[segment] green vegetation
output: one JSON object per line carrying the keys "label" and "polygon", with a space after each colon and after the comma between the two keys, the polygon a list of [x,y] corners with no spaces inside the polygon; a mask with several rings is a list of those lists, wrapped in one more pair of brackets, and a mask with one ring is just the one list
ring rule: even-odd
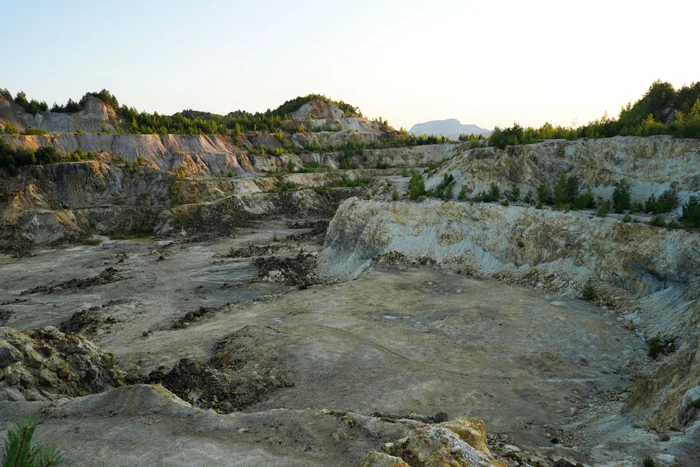
{"label": "green vegetation", "polygon": [[466,188],[464,187],[462,187],[458,195],[458,201],[465,201],[467,198]]}
{"label": "green vegetation", "polygon": [[682,213],[679,219],[680,223],[687,228],[700,228],[700,197],[693,194],[689,199],[682,207]]}
{"label": "green vegetation", "polygon": [[647,341],[648,349],[648,356],[653,359],[657,359],[661,355],[667,355],[675,351],[675,343],[673,338],[662,338],[659,336],[655,336]]}
{"label": "green vegetation", "polygon": [[10,145],[0,138],[0,168],[7,168],[11,175],[17,175],[18,167],[32,165],[43,165],[56,163],[64,161],[72,161],[93,160],[97,158],[97,154],[91,152],[85,153],[79,149],[62,157],[60,153],[52,146],[44,146],[37,149],[14,148]]}
{"label": "green vegetation", "polygon": [[657,227],[665,227],[666,223],[664,217],[661,215],[656,215],[649,223],[649,225]]}
{"label": "green vegetation", "polygon": [[617,213],[622,213],[625,211],[630,209],[631,205],[631,201],[629,189],[629,183],[624,180],[616,183],[612,198],[614,211]]}
{"label": "green vegetation", "polygon": [[400,197],[399,193],[395,187],[392,192],[392,200],[394,201],[398,201]]}
{"label": "green vegetation", "polygon": [[646,457],[643,461],[643,467],[656,467],[656,463],[653,458],[649,457]]}
{"label": "green vegetation", "polygon": [[32,444],[32,439],[38,423],[34,420],[30,420],[19,422],[9,429],[7,435],[4,445],[2,467],[49,467],[59,465],[63,463],[63,456],[59,449],[53,445],[46,445]]}
{"label": "green vegetation", "polygon": [[593,283],[592,279],[589,279],[584,286],[582,293],[582,299],[586,301],[593,301],[597,299],[597,291]]}
{"label": "green vegetation", "polygon": [[610,213],[611,207],[611,203],[608,201],[602,201],[599,208],[596,212],[595,215],[598,217],[608,217],[606,216]]}
{"label": "green vegetation", "polygon": [[427,194],[447,201],[453,199],[454,176],[450,173],[444,174],[443,179],[434,190],[429,191]]}
{"label": "green vegetation", "polygon": [[652,214],[660,214],[670,212],[676,209],[679,204],[679,198],[676,190],[672,189],[668,189],[662,193],[662,194],[658,199],[652,194],[647,200],[644,205],[644,212]]}
{"label": "green vegetation", "polygon": [[426,194],[425,186],[423,178],[420,172],[412,168],[411,173],[411,178],[409,182],[409,196],[410,200],[414,201],[418,199]]}
{"label": "green vegetation", "polygon": [[284,192],[289,191],[295,191],[299,188],[298,185],[293,182],[289,181],[284,181],[280,179],[278,179],[275,184],[274,189],[274,191],[280,191]]}
{"label": "green vegetation", "polygon": [[0,89],[0,96],[6,99],[19,105],[28,113],[35,115],[39,112],[48,110],[48,106],[45,101],[38,102],[34,99],[28,100],[26,95],[23,91],[19,91],[13,99],[12,94],[6,89]]}
{"label": "green vegetation", "polygon": [[370,184],[372,179],[370,178],[359,178],[351,179],[345,175],[342,176],[337,186],[352,188],[361,187],[366,186]]}
{"label": "green vegetation", "polygon": [[500,188],[496,183],[492,182],[490,185],[490,188],[488,192],[479,193],[474,196],[474,201],[487,202],[495,202],[499,201],[500,197]]}
{"label": "green vegetation", "polygon": [[547,122],[540,128],[524,128],[516,123],[506,128],[495,128],[488,139],[489,146],[494,146],[503,149],[507,146],[534,143],[549,139],[559,139],[574,140],[580,138],[600,138],[618,136],[646,136],[662,134],[691,138],[700,138],[700,82],[675,90],[671,84],[656,80],[650,87],[645,95],[634,104],[630,103],[621,110],[618,119],[612,119],[606,114],[600,119],[578,127],[570,127],[554,126]]}
{"label": "green vegetation", "polygon": [[234,247],[230,247],[229,251],[227,256],[231,258],[237,257],[236,256],[236,251]]}

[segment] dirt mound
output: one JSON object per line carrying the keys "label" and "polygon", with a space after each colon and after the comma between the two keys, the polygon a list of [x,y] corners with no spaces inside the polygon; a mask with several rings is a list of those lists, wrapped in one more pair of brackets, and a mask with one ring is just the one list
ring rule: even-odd
{"label": "dirt mound", "polygon": [[118,273],[119,271],[109,266],[98,275],[93,277],[82,279],[74,279],[56,284],[51,284],[37,287],[27,290],[21,292],[21,295],[36,294],[36,293],[49,294],[69,289],[82,289],[87,287],[112,283],[124,279]]}
{"label": "dirt mound", "polygon": [[180,398],[202,408],[211,408],[220,413],[228,413],[245,408],[262,400],[273,391],[279,388],[294,386],[286,378],[286,372],[280,367],[278,345],[280,332],[269,327],[248,326],[231,334],[215,344],[213,357],[207,362],[183,359],[169,371],[165,372],[161,369],[152,372],[146,380],[150,383],[160,383]]}
{"label": "dirt mound", "polygon": [[124,380],[112,354],[101,352],[99,348],[89,341],[70,333],[64,333],[53,327],[47,327],[30,332],[4,327],[0,331],[0,400],[52,400],[64,396],[75,397],[104,391],[124,384]]}
{"label": "dirt mound", "polygon": [[291,286],[308,286],[314,284],[313,273],[316,266],[316,259],[314,255],[300,252],[296,257],[258,257],[252,263],[259,269],[258,273],[259,277],[281,282]]}

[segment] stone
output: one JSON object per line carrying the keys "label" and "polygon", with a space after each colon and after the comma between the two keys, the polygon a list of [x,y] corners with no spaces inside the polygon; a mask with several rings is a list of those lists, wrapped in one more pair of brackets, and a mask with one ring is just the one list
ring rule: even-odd
{"label": "stone", "polygon": [[400,458],[384,453],[374,451],[365,457],[361,463],[361,467],[411,467]]}
{"label": "stone", "polygon": [[0,368],[5,368],[19,361],[21,357],[21,355],[17,349],[12,346],[8,345],[3,345],[0,349]]}

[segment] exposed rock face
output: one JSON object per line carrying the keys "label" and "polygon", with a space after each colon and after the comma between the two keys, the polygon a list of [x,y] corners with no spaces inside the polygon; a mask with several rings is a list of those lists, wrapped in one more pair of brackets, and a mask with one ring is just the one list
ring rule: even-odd
{"label": "exposed rock face", "polygon": [[90,96],[82,110],[76,113],[40,112],[34,115],[25,112],[21,106],[0,97],[0,120],[9,121],[19,128],[40,128],[49,132],[73,132],[78,130],[89,131],[105,131],[114,132],[122,121],[113,108],[96,97]]}
{"label": "exposed rock face", "polygon": [[344,112],[335,105],[320,99],[315,99],[304,104],[296,111],[291,115],[294,119],[302,121],[310,121],[313,126],[317,128],[327,127],[345,132],[349,130],[354,132],[367,133],[382,133],[382,126],[376,122],[372,122],[362,117],[346,116]]}
{"label": "exposed rock face", "polygon": [[124,384],[123,378],[112,354],[103,353],[93,343],[73,334],[65,334],[52,326],[30,332],[4,327],[0,331],[0,400],[52,400],[67,396],[80,396],[104,391]]}
{"label": "exposed rock face", "polygon": [[413,429],[408,436],[393,443],[388,443],[383,446],[384,453],[372,452],[364,459],[361,465],[365,467],[411,466],[418,467],[475,467],[480,466],[506,467],[505,463],[493,459],[487,445],[486,432],[482,420],[461,417],[452,421],[436,425]]}
{"label": "exposed rock face", "polygon": [[322,259],[322,271],[329,276],[355,277],[371,264],[372,260],[390,252],[395,252],[414,259],[426,258],[449,270],[476,275],[492,275],[496,273],[515,273],[544,276],[555,275],[561,289],[575,295],[581,289],[581,283],[591,277],[633,292],[647,293],[661,290],[673,285],[690,283],[700,272],[700,236],[692,232],[662,229],[645,225],[626,224],[613,219],[591,218],[585,213],[565,213],[512,206],[506,207],[491,204],[447,203],[431,200],[420,203],[385,203],[353,199],[343,202],[329,227]]}
{"label": "exposed rock face", "polygon": [[649,137],[617,137],[605,139],[582,139],[574,141],[554,140],[530,145],[507,147],[504,151],[497,148],[483,148],[467,150],[465,145],[461,145],[457,155],[426,181],[426,188],[430,189],[439,184],[445,172],[452,174],[456,181],[455,197],[461,186],[465,187],[467,194],[488,191],[491,181],[500,186],[502,192],[509,192],[514,184],[518,184],[522,197],[530,190],[535,191],[538,185],[545,180],[553,187],[561,173],[578,175],[584,187],[591,187],[594,194],[610,199],[616,182],[624,180],[629,183],[632,201],[645,201],[652,193],[656,195],[673,186],[679,191],[680,198],[684,200],[693,192],[700,190],[700,178],[696,166],[700,156],[700,141],[663,136]]}

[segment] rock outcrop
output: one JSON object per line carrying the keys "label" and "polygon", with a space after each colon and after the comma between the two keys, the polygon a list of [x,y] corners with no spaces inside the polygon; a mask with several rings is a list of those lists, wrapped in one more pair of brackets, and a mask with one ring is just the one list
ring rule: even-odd
{"label": "rock outcrop", "polygon": [[30,128],[40,128],[48,132],[74,132],[79,130],[88,132],[92,131],[115,132],[121,123],[121,119],[112,107],[94,96],[90,96],[81,111],[74,113],[40,112],[35,115],[28,113],[19,105],[0,97],[0,121],[9,122],[19,129]]}
{"label": "rock outcrop", "polygon": [[541,182],[546,181],[553,187],[561,173],[579,176],[583,189],[591,188],[594,195],[610,200],[616,182],[625,181],[629,183],[632,202],[644,202],[652,194],[659,195],[665,190],[672,187],[677,189],[681,200],[686,200],[689,195],[700,190],[700,178],[696,166],[700,156],[700,141],[692,139],[684,139],[667,136],[641,137],[619,137],[604,139],[581,139],[574,141],[554,140],[528,145],[508,147],[504,150],[496,148],[483,148],[469,149],[464,145],[460,145],[456,155],[428,178],[425,188],[430,189],[439,184],[445,174],[452,174],[456,183],[455,196],[463,186],[468,196],[488,190],[491,183],[496,183],[503,193],[510,192],[514,184],[519,187],[522,197],[531,190],[535,192]]}
{"label": "rock outcrop", "polygon": [[464,467],[506,467],[505,463],[494,459],[487,446],[486,432],[482,420],[461,417],[452,421],[442,423],[438,425],[428,426],[413,429],[408,436],[393,443],[388,443],[383,446],[384,452],[372,452],[362,462],[362,467],[401,467],[405,466],[422,467],[439,467],[443,466]]}
{"label": "rock outcrop", "polygon": [[48,327],[28,332],[3,326],[0,330],[0,400],[52,400],[68,396],[72,397],[101,392],[124,384],[123,377],[112,354],[104,353],[90,341],[71,333],[64,333],[53,327]]}
{"label": "rock outcrop", "polygon": [[576,212],[564,213],[525,207],[470,203],[445,203],[431,199],[420,203],[387,203],[354,199],[343,202],[330,225],[322,258],[322,272],[330,276],[348,278],[356,277],[374,261],[389,253],[397,253],[413,260],[425,258],[448,270],[473,275],[516,274],[527,275],[536,283],[548,277],[559,290],[574,295],[579,294],[583,283],[590,278],[636,293],[649,293],[662,290],[670,286],[688,284],[700,274],[700,236],[696,233],[621,222],[614,219],[591,218],[590,213]]}

